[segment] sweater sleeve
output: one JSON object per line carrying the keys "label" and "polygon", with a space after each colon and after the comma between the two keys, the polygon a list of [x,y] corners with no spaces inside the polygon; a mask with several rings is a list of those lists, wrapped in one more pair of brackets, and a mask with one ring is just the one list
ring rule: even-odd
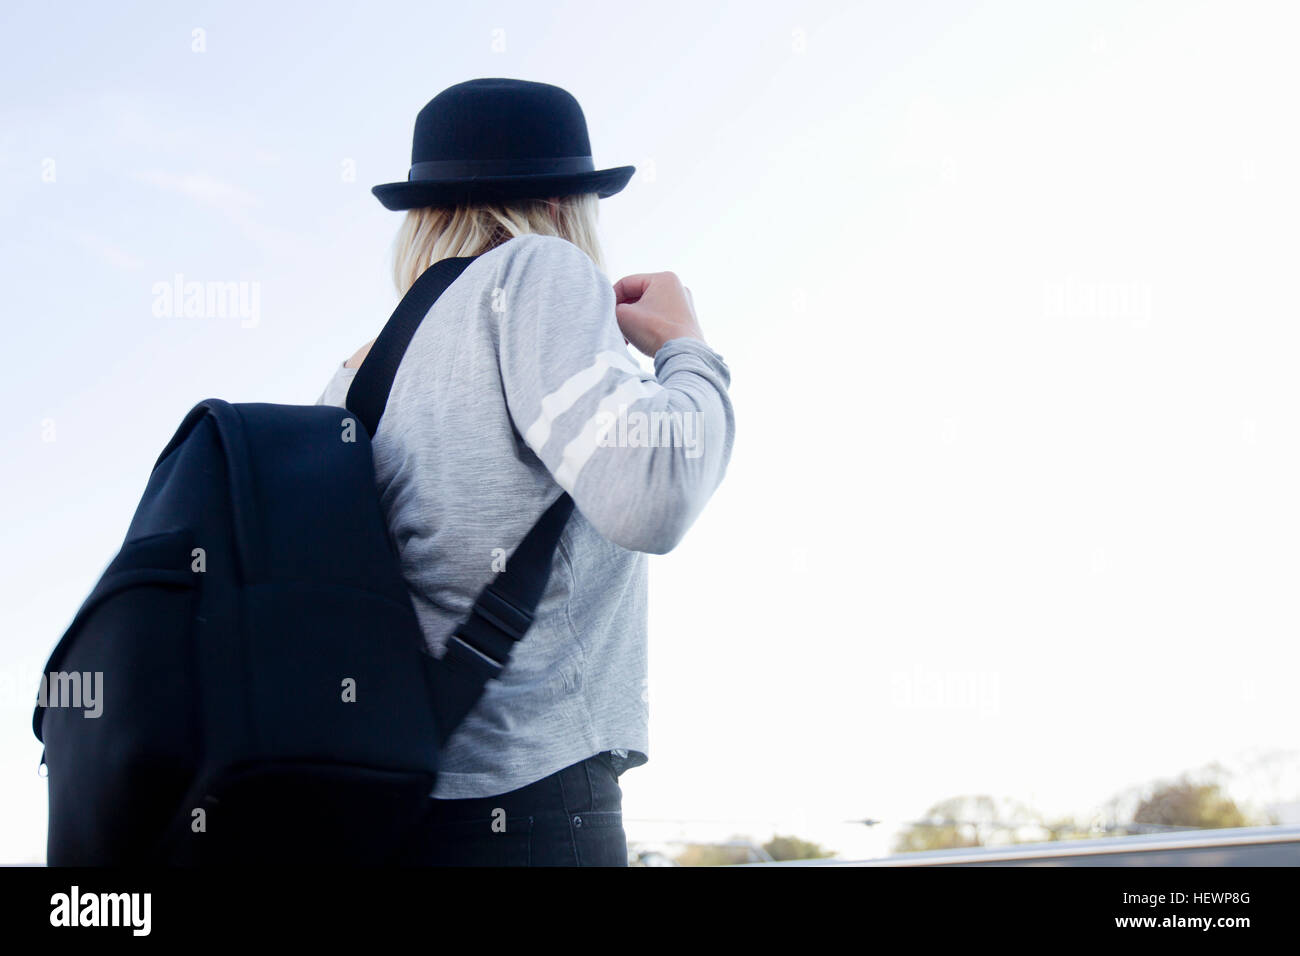
{"label": "sweater sleeve", "polygon": [[654,357],[655,374],[643,371],[630,357],[615,316],[615,299],[611,283],[579,248],[559,237],[525,236],[504,264],[492,306],[497,318],[500,369],[509,413],[521,437],[602,536],[629,550],[663,554],[677,546],[726,473],[734,438],[734,414],[728,394],[731,373],[722,358],[702,341],[686,337],[667,341]]}

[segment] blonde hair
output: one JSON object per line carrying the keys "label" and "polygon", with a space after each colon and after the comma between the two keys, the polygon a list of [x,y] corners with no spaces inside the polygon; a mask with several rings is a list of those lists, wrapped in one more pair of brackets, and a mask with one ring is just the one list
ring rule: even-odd
{"label": "blonde hair", "polygon": [[598,234],[598,197],[596,193],[585,193],[550,199],[533,199],[460,205],[453,208],[418,207],[408,211],[396,238],[394,252],[394,278],[399,294],[404,294],[431,264],[445,258],[479,255],[519,235],[534,234],[558,236],[571,242],[588,255],[601,271],[605,270]]}

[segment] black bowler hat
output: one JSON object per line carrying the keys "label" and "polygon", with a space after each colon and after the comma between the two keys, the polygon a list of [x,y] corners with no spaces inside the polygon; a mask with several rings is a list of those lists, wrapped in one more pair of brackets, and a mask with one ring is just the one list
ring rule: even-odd
{"label": "black bowler hat", "polygon": [[551,197],[593,192],[606,199],[623,189],[636,169],[632,166],[595,170],[585,118],[575,97],[555,85],[513,79],[483,78],[459,83],[441,92],[420,111],[415,122],[411,166],[407,181],[377,185],[371,190],[386,208],[396,210],[465,203]]}

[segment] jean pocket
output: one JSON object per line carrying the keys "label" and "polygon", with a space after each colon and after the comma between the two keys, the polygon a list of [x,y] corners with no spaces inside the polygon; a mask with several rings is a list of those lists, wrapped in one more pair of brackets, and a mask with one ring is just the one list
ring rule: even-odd
{"label": "jean pocket", "polygon": [[608,753],[602,753],[590,758],[586,761],[587,777],[591,792],[591,808],[599,812],[621,810],[622,798],[623,794],[612,764],[612,759]]}
{"label": "jean pocket", "polygon": [[439,866],[531,866],[531,849],[533,818],[529,816],[502,817],[498,815],[451,822],[429,824],[423,828],[421,861],[424,865]]}
{"label": "jean pocket", "polygon": [[577,857],[579,866],[628,866],[627,846],[621,811],[587,811],[574,813],[570,820]]}

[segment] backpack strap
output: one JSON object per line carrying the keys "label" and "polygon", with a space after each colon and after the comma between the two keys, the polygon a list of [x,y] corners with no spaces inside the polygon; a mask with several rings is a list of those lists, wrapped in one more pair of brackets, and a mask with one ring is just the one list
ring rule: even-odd
{"label": "backpack strap", "polygon": [[523,638],[534,621],[535,613],[549,579],[554,552],[575,504],[570,496],[564,492],[546,510],[506,562],[506,566],[483,588],[470,612],[448,640],[442,658],[430,660],[440,746],[446,741],[481,696],[488,680],[500,676],[516,643]]}
{"label": "backpack strap", "polygon": [[416,331],[435,302],[477,256],[448,258],[437,261],[422,273],[403,297],[371,348],[355,376],[345,399],[345,406],[355,414],[373,440],[385,408],[398,367]]}
{"label": "backpack strap", "polygon": [[[440,747],[483,694],[487,681],[501,674],[516,643],[528,632],[549,579],[554,553],[575,504],[567,493],[562,493],[546,510],[508,559],[505,567],[481,591],[467,618],[454,630],[441,659],[430,658],[430,670]],[[438,298],[476,257],[456,257],[436,261],[414,283],[380,333],[349,388],[345,403],[373,438],[384,411],[399,364],[417,329]]]}

